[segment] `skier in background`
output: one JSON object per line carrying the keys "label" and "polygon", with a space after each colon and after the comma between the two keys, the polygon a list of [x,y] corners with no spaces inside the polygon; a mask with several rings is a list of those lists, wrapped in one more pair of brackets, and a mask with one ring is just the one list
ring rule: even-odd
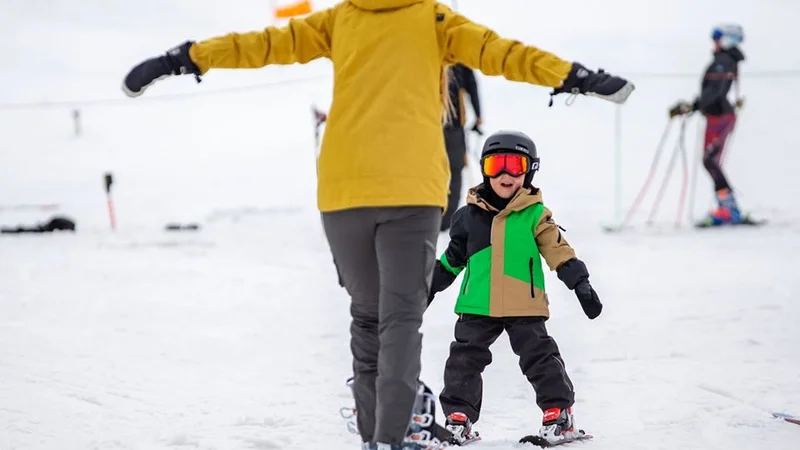
{"label": "skier in background", "polygon": [[706,118],[706,125],[703,148],[703,164],[713,181],[718,207],[710,213],[707,218],[698,225],[703,226],[713,226],[742,223],[749,220],[743,217],[728,181],[721,167],[721,158],[724,152],[726,140],[736,125],[736,108],[741,105],[741,100],[736,99],[736,107],[731,104],[727,97],[731,88],[738,78],[738,64],[746,58],[738,46],[744,39],[743,28],[738,25],[721,25],[712,30],[714,59],[707,68],[701,84],[701,94],[691,103],[679,102],[670,109],[670,118],[698,111]]}
{"label": "skier in background", "polygon": [[[348,0],[289,22],[288,26],[243,33],[232,33],[197,42],[188,41],[134,66],[124,78],[122,90],[130,97],[141,96],[155,81],[174,75],[191,75],[198,79],[212,69],[252,69],[274,64],[307,63],[321,57],[333,60],[333,99],[318,162],[318,202],[326,235],[341,282],[351,297],[351,348],[355,378],[353,385],[358,430],[366,449],[414,450],[437,444],[429,432],[434,425],[433,394],[419,380],[421,365],[421,327],[435,261],[442,211],[447,205],[449,172],[441,125],[449,106],[446,66],[459,62],[490,75],[553,88],[551,95],[564,93],[594,96],[623,104],[635,87],[628,81],[601,71],[595,72],[543,50],[506,38],[433,0]],[[280,171],[305,170],[300,162],[296,167],[274,167]]]}
{"label": "skier in background", "polygon": [[473,109],[476,121],[472,129],[479,133],[482,122],[479,94],[475,75],[473,70],[461,63],[450,66],[449,94],[452,107],[449,119],[444,126],[445,145],[449,162],[450,174],[449,192],[447,206],[442,219],[441,232],[449,229],[452,215],[458,208],[461,199],[462,179],[462,173],[466,163],[467,152],[465,131],[464,127],[466,119],[465,97],[468,96]]}

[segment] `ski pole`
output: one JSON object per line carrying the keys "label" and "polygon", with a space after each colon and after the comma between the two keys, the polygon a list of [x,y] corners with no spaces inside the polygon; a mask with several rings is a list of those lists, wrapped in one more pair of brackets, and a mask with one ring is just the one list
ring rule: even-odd
{"label": "ski pole", "polygon": [[667,123],[663,131],[659,142],[647,176],[643,185],[640,189],[633,203],[629,209],[619,227],[620,228],[624,228],[628,223],[635,213],[647,192],[648,189],[657,168],[667,138],[673,122],[672,117]]}
{"label": "ski pole", "polygon": [[[655,216],[657,212],[666,187],[667,185],[676,161],[678,154],[679,142],[675,147],[668,163],[667,169],[653,205],[653,206],[646,222],[648,226],[652,225]],[[686,122],[686,117],[681,117],[682,124]]]}
{"label": "ski pole", "polygon": [[685,132],[687,120],[684,119],[681,123],[679,142],[682,165],[682,183],[679,201],[678,211],[676,217],[676,227],[680,227],[681,223],[681,217],[683,213],[684,204],[687,190],[688,176],[688,160],[685,145]]}
{"label": "ski pole", "polygon": [[689,204],[687,210],[688,219],[691,224],[695,222],[694,214],[696,193],[697,176],[701,166],[704,152],[703,145],[703,130],[701,126],[698,126],[697,136],[695,140],[695,153],[690,181],[689,196]]}
{"label": "ski pole", "polygon": [[321,125],[325,123],[327,119],[327,115],[323,112],[319,110],[316,106],[312,104],[311,109],[312,113],[312,117],[314,129],[315,147],[315,153],[317,157],[319,156],[320,146],[320,129]]}
{"label": "ski pole", "polygon": [[107,200],[107,204],[110,222],[111,227],[112,231],[116,231],[116,220],[115,216],[113,200],[111,194],[111,187],[113,183],[113,176],[111,172],[107,172],[104,177],[105,188]]}

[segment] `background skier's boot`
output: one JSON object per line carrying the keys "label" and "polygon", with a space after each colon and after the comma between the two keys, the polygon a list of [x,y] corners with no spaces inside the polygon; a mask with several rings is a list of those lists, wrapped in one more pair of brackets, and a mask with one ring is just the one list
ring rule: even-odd
{"label": "background skier's boot", "polygon": [[733,194],[727,187],[718,191],[716,194],[718,206],[715,210],[711,212],[709,216],[706,220],[707,224],[716,226],[728,224],[739,224],[743,220],[741,212]]}

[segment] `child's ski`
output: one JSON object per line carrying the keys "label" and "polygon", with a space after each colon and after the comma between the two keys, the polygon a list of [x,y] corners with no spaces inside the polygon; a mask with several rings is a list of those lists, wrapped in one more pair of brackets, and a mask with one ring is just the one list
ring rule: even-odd
{"label": "child's ski", "polygon": [[476,434],[475,436],[467,439],[460,443],[458,443],[453,440],[448,441],[451,447],[452,446],[460,446],[462,447],[477,442],[481,440],[481,436]]}
{"label": "child's ski", "polygon": [[783,413],[772,413],[773,416],[784,420],[787,422],[795,424],[800,425],[800,417],[798,417]]}
{"label": "child's ski", "polygon": [[544,448],[554,447],[573,442],[592,439],[594,435],[586,434],[583,430],[579,430],[576,436],[553,443],[548,441],[540,436],[536,435],[529,435],[520,439],[519,443],[529,443]]}

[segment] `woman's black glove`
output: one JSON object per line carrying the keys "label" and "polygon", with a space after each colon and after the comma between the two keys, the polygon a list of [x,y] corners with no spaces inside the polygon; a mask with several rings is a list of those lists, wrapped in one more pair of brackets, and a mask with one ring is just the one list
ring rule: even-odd
{"label": "woman's black glove", "polygon": [[560,87],[554,89],[551,94],[550,106],[552,106],[552,97],[561,93],[580,94],[597,97],[606,100],[619,104],[624,104],[635,88],[634,84],[624,78],[610,74],[601,69],[596,72],[588,69],[579,63],[573,62],[570,71]]}
{"label": "woman's black glove", "polygon": [[129,97],[137,97],[143,94],[146,89],[158,80],[175,75],[183,75],[190,74],[195,76],[196,80],[200,83],[200,71],[189,56],[189,50],[194,42],[188,41],[169,50],[165,54],[145,60],[133,67],[124,78],[122,90]]}

